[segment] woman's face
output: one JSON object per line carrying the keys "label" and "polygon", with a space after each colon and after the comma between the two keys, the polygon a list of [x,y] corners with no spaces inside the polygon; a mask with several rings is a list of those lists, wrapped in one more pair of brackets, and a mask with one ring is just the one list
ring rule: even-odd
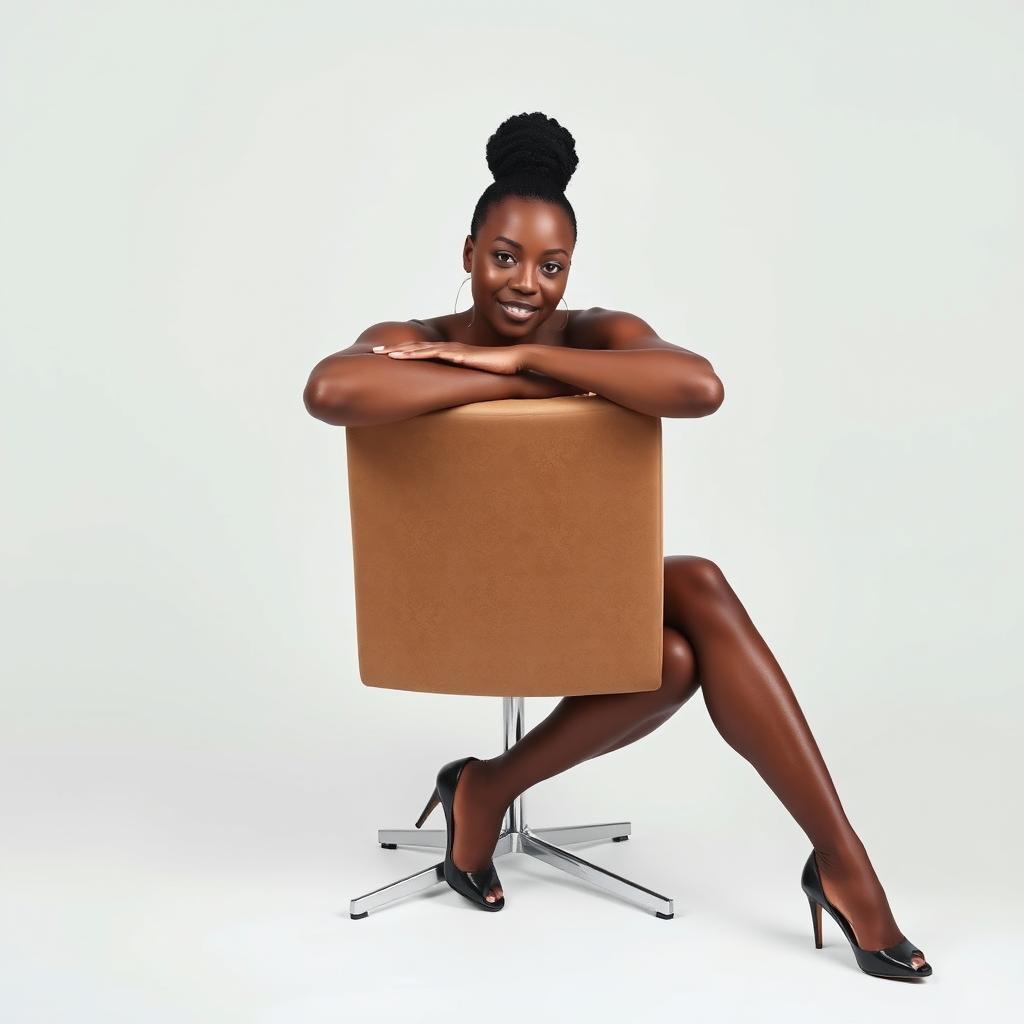
{"label": "woman's face", "polygon": [[491,206],[474,242],[468,235],[464,247],[464,269],[472,275],[471,286],[476,317],[485,319],[496,333],[516,342],[534,333],[555,311],[564,293],[574,244],[572,223],[566,211],[558,205],[542,200],[510,196]]}

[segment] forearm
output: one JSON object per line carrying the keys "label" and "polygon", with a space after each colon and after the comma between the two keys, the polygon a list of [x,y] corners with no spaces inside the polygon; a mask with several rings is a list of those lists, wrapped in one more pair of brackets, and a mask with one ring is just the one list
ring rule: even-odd
{"label": "forearm", "polygon": [[522,366],[584,389],[635,411],[658,417],[697,417],[711,414],[722,402],[722,385],[708,360],[695,354],[663,349],[636,349],[622,350],[565,348],[524,343]]}
{"label": "forearm", "polygon": [[441,363],[407,360],[400,362],[378,354],[357,354],[340,357],[310,378],[304,393],[306,408],[314,417],[332,425],[343,426],[365,426],[405,420],[434,410],[483,401],[520,398],[523,378],[512,374],[497,374],[472,368]]}

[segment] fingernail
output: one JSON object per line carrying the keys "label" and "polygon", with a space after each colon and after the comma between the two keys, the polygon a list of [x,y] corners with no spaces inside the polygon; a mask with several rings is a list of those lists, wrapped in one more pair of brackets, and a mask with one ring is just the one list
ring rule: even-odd
{"label": "fingernail", "polygon": [[384,345],[373,346],[373,351],[382,351],[385,347]]}

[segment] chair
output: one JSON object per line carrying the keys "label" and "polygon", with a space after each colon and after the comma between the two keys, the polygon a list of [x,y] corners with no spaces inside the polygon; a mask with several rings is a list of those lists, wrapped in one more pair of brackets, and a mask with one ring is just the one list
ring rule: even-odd
{"label": "chair", "polygon": [[[661,686],[663,606],[661,422],[592,394],[541,399],[486,401],[440,410],[396,423],[346,429],[359,673],[366,686],[422,692],[501,697],[504,750],[524,736],[524,697],[647,691]],[[560,845],[630,837],[629,821],[556,827],[528,827],[522,794],[507,810],[493,856],[524,853],[669,920],[673,915],[673,900],[576,856]],[[350,916],[358,920],[385,904],[444,882],[442,862],[351,900]],[[379,829],[381,847],[416,846],[445,850],[446,830]]]}

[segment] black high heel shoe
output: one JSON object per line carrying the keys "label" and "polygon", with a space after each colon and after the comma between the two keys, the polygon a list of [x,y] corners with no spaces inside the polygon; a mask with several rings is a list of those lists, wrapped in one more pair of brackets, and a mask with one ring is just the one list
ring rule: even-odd
{"label": "black high heel shoe", "polygon": [[492,860],[485,869],[478,871],[463,871],[454,866],[452,854],[454,842],[454,820],[453,807],[455,791],[464,766],[477,758],[470,756],[447,763],[440,770],[437,776],[435,789],[415,825],[419,829],[439,801],[442,805],[447,828],[447,843],[444,861],[444,876],[450,887],[478,906],[489,911],[500,911],[505,905],[504,895],[492,903],[485,899],[491,888],[502,887]]}
{"label": "black high heel shoe", "polygon": [[932,975],[932,967],[927,962],[918,968],[912,966],[912,956],[917,955],[923,958],[924,954],[906,939],[892,946],[878,950],[864,950],[857,944],[852,927],[840,910],[830,903],[824,892],[813,848],[802,872],[801,886],[809,901],[816,949],[822,948],[822,923],[821,908],[825,908],[841,928],[852,948],[858,964],[862,971],[876,977],[897,978],[926,977]]}

